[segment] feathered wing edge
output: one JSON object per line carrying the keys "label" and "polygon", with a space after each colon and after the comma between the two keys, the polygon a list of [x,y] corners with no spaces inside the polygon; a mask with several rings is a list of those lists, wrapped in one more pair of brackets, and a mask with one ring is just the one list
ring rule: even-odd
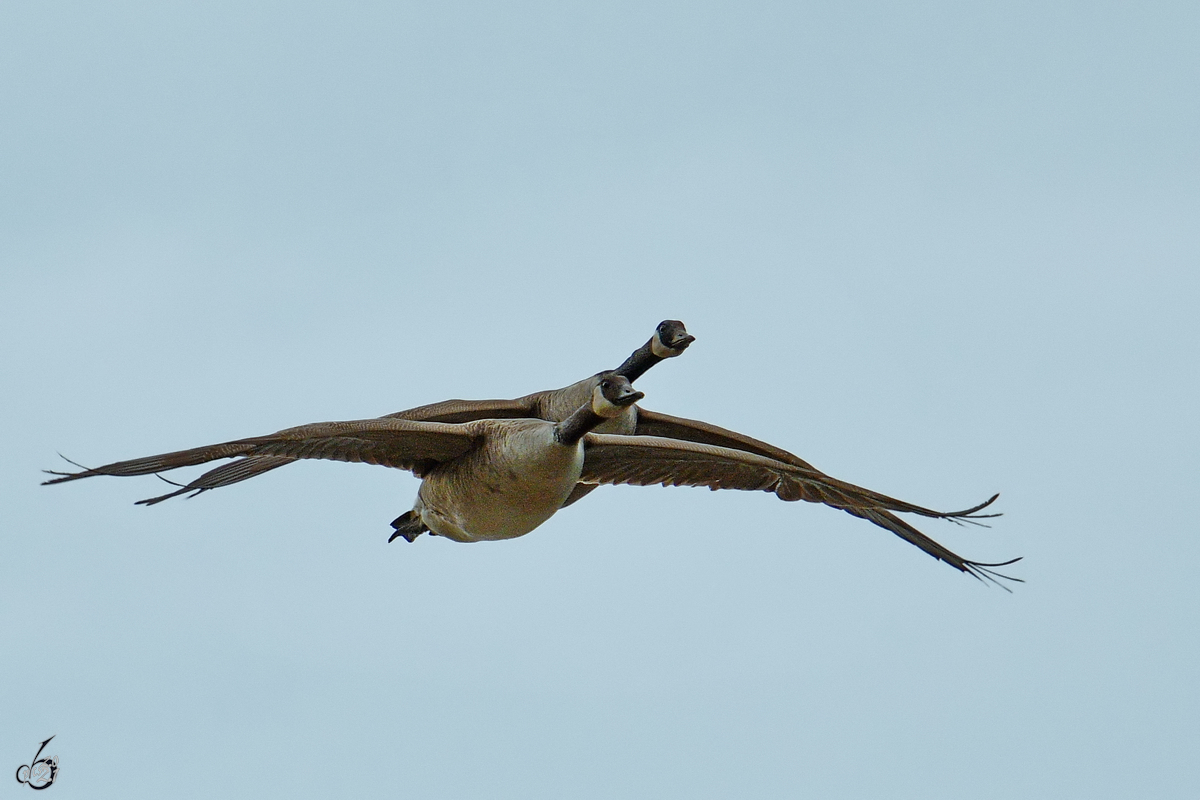
{"label": "feathered wing edge", "polygon": [[[422,422],[459,423],[485,418],[518,418],[530,415],[529,405],[524,399],[471,401],[454,399],[398,412],[379,418]],[[180,488],[176,491],[139,501],[138,504],[153,505],[183,494],[194,496],[207,491],[235,484],[258,476],[301,459],[286,455],[272,456],[245,454],[228,464],[224,464],[206,472],[187,484],[181,484],[162,478],[167,482]]]}
{"label": "feathered wing edge", "polygon": [[155,497],[137,501],[138,504],[153,505],[183,494],[197,495],[203,492],[237,483],[252,478],[288,464],[293,463],[298,459],[286,456],[251,456],[240,458],[208,471],[187,484],[180,484],[158,475],[163,480],[181,488],[175,491]]}
{"label": "feathered wing edge", "polygon": [[926,535],[907,522],[884,510],[852,509],[842,509],[853,515],[869,521],[889,531],[937,559],[984,582],[990,582],[1011,593],[1011,589],[999,581],[1004,580],[1024,584],[1024,580],[995,571],[995,568],[1007,566],[1023,560],[1019,557],[1002,562],[991,563],[974,561],[963,558]]}
{"label": "feathered wing edge", "polygon": [[[841,481],[826,474],[791,452],[741,433],[705,422],[651,411],[638,407],[637,435],[665,438],[746,452],[784,463],[806,472],[815,480],[830,490],[846,491],[870,498],[876,507],[933,518],[950,519],[955,521],[994,518],[1000,514],[978,514],[998,498],[998,494],[973,507],[957,511],[941,512],[894,498]],[[820,492],[799,498],[811,502],[827,502]]]}
{"label": "feathered wing edge", "polygon": [[[711,489],[731,489],[772,492],[786,501],[804,500],[826,504],[867,520],[891,532],[930,555],[974,577],[1000,585],[999,580],[1023,581],[993,570],[1017,562],[1020,558],[1000,563],[975,562],[961,557],[894,515],[889,507],[879,505],[877,493],[830,478],[810,468],[806,469],[743,450],[651,436],[626,436],[592,433],[586,437],[585,461],[581,481],[598,484],[660,485],[667,486],[705,486]],[[998,497],[994,496],[974,510],[985,507]]]}
{"label": "feathered wing edge", "polygon": [[248,456],[209,472],[177,491],[141,502],[148,505],[191,491],[201,491],[239,481],[297,459],[320,459],[373,464],[418,472],[435,463],[456,457],[466,452],[475,443],[475,434],[462,425],[419,422],[384,418],[380,419],[310,424],[288,429],[266,436],[250,438],[118,462],[73,473],[46,470],[57,477],[44,481],[43,486],[102,475],[123,476],[148,475],[231,457]]}

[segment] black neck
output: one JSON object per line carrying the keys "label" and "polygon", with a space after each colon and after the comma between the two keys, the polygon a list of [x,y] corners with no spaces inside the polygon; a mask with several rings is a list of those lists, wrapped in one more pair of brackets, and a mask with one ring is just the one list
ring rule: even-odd
{"label": "black neck", "polygon": [[615,371],[633,383],[652,367],[665,359],[653,354],[653,338],[631,354]]}
{"label": "black neck", "polygon": [[556,425],[555,430],[555,437],[562,445],[574,445],[587,433],[605,421],[605,418],[593,411],[589,403],[573,413],[566,419]]}

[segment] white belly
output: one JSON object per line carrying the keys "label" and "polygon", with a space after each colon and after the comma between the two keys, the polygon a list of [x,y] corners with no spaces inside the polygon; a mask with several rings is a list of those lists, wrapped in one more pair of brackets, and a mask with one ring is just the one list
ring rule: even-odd
{"label": "white belly", "polygon": [[573,489],[581,473],[583,461],[583,443],[565,447],[553,439],[554,425],[543,421],[523,420],[506,424],[501,435],[491,434],[485,447],[429,473],[422,484],[415,507],[425,524],[436,534],[464,542],[513,538],[530,532],[552,516]]}

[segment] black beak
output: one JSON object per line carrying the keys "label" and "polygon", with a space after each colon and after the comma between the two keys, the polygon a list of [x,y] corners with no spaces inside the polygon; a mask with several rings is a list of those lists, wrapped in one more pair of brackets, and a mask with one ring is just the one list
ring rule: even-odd
{"label": "black beak", "polygon": [[645,395],[639,391],[631,391],[630,393],[619,398],[614,404],[623,408],[627,407],[643,399]]}
{"label": "black beak", "polygon": [[685,334],[667,345],[670,349],[682,351],[686,349],[691,343],[695,341],[695,337],[689,334]]}

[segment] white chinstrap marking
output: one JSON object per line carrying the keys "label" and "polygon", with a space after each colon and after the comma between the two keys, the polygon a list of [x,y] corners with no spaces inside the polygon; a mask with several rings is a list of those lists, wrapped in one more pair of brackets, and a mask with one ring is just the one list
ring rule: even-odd
{"label": "white chinstrap marking", "polygon": [[598,383],[592,394],[592,411],[598,415],[607,419],[612,419],[619,416],[626,411],[627,407],[622,407],[615,404],[608,400],[604,395],[601,387]]}
{"label": "white chinstrap marking", "polygon": [[651,340],[651,351],[656,357],[664,359],[673,357],[680,354],[681,352],[668,347],[662,342],[659,332],[657,330]]}

